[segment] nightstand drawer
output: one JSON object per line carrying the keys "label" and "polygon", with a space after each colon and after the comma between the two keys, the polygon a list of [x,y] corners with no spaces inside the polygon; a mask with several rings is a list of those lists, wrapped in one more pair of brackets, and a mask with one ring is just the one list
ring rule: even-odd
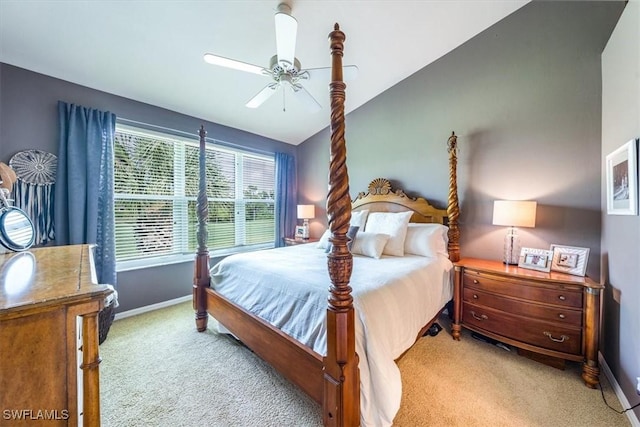
{"label": "nightstand drawer", "polygon": [[480,290],[465,287],[463,291],[463,300],[472,304],[485,306],[513,314],[555,322],[564,325],[576,327],[578,328],[582,326],[582,319],[583,315],[582,310],[546,305],[533,304],[529,302],[525,302],[510,298],[484,292]]}
{"label": "nightstand drawer", "polygon": [[570,328],[548,322],[529,319],[484,307],[471,304],[464,302],[463,307],[462,320],[466,324],[476,328],[483,329],[508,338],[547,349],[576,355],[581,354],[581,329]]}
{"label": "nightstand drawer", "polygon": [[531,301],[568,307],[582,308],[583,304],[582,299],[582,289],[564,288],[547,288],[540,286],[530,286],[530,284],[524,281],[512,280],[508,281],[497,276],[492,276],[473,271],[465,270],[463,277],[463,286],[494,293],[498,293],[502,295],[525,299]]}

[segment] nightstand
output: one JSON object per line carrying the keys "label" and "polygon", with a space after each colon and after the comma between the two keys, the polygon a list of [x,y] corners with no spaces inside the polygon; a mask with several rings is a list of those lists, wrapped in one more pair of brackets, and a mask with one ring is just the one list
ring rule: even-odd
{"label": "nightstand", "polygon": [[308,243],[318,242],[320,240],[317,238],[312,238],[306,239],[287,237],[283,238],[285,246],[291,246]]}
{"label": "nightstand", "polygon": [[452,328],[453,338],[459,340],[462,327],[518,348],[520,354],[530,354],[557,359],[583,362],[582,377],[588,387],[595,388],[599,382],[598,351],[601,292],[604,286],[587,277],[576,276],[555,272],[548,273],[506,265],[501,262],[477,259],[463,259],[454,264],[454,320]]}

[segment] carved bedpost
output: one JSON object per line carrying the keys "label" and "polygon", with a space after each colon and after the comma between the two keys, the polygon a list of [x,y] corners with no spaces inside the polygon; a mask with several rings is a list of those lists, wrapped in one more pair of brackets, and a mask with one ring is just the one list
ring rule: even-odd
{"label": "carved bedpost", "polygon": [[458,226],[459,210],[457,186],[457,137],[453,131],[447,142],[447,146],[449,154],[449,164],[450,174],[447,212],[449,220],[448,245],[449,258],[453,262],[459,261],[460,257],[460,232]]}
{"label": "carved bedpost", "polygon": [[349,283],[352,271],[353,258],[347,247],[348,238],[346,234],[348,230],[351,217],[351,204],[346,159],[344,107],[346,85],[343,81],[342,70],[343,47],[345,36],[336,22],[333,32],[329,34],[332,62],[332,80],[330,84],[331,118],[330,170],[327,203],[328,222],[331,233],[332,250],[328,255],[328,269],[331,282],[327,313],[327,354],[324,360],[324,372],[323,421],[325,426],[359,426],[360,418],[358,357],[355,351],[355,328],[353,300]]}
{"label": "carved bedpost", "polygon": [[207,245],[208,234],[207,230],[208,208],[208,201],[206,191],[206,166],[205,145],[206,133],[203,124],[199,131],[200,142],[199,163],[199,188],[197,200],[197,208],[198,226],[197,233],[198,249],[195,262],[193,293],[193,306],[195,312],[196,327],[199,332],[206,330],[208,321],[206,292],[206,288],[210,286],[209,259],[209,255]]}

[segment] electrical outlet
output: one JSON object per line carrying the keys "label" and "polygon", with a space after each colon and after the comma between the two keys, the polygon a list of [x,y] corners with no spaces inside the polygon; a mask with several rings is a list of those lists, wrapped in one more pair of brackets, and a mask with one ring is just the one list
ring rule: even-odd
{"label": "electrical outlet", "polygon": [[636,390],[638,395],[640,395],[640,377],[637,377],[637,383]]}

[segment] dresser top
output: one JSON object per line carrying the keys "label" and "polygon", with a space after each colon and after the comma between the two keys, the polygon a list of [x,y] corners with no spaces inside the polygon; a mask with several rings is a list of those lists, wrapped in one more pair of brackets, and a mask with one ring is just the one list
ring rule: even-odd
{"label": "dresser top", "polygon": [[601,289],[605,287],[597,282],[586,276],[577,276],[555,271],[547,272],[540,271],[518,267],[517,265],[507,265],[500,261],[471,258],[465,258],[453,264],[456,266],[460,266],[478,271],[526,279],[533,279],[546,282],[556,283],[575,284],[585,286],[591,288]]}
{"label": "dresser top", "polygon": [[0,255],[0,315],[22,310],[53,304],[71,304],[96,298],[101,295],[105,297],[112,292],[104,285],[97,285],[95,275],[91,245],[72,245],[35,248],[25,252],[11,253]]}

